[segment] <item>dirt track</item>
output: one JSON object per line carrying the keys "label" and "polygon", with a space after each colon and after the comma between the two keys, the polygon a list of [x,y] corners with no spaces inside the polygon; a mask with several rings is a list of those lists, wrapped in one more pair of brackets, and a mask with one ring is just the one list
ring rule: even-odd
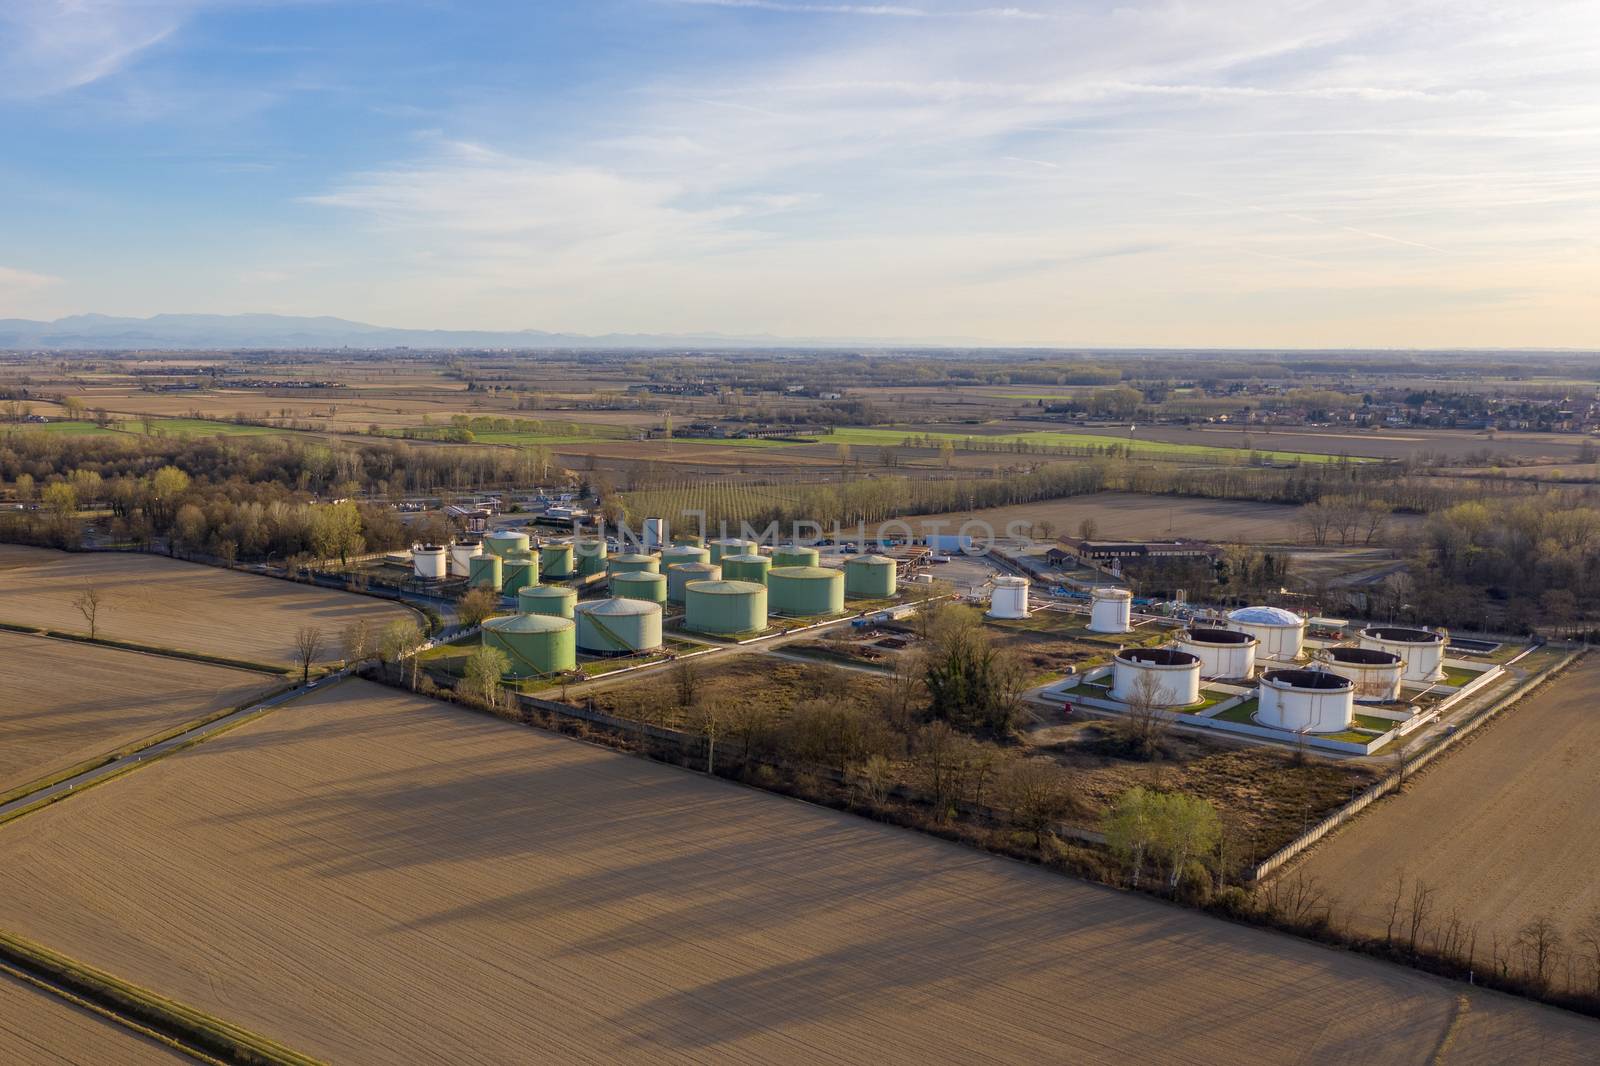
{"label": "dirt track", "polygon": [[0,832],[0,925],[317,1056],[342,1063],[694,1061],[838,1062],[1311,1063],[1429,1063],[1457,1021],[1472,1034],[1437,1062],[1592,1062],[1600,1052],[1599,1024],[1078,882],[911,833],[751,791],[360,683],[344,683],[115,782],[16,821]]}
{"label": "dirt track", "polygon": [[126,553],[72,553],[0,544],[0,620],[86,634],[89,625],[72,603],[84,588],[94,586],[106,600],[98,619],[99,636],[255,662],[289,664],[294,660],[294,635],[301,625],[318,625],[324,630],[323,660],[339,658],[339,635],[345,624],[364,616],[377,628],[393,619],[416,617],[407,609],[377,599],[144,554]]}
{"label": "dirt track", "polygon": [[9,1066],[64,1066],[69,1063],[84,1066],[138,1066],[183,1063],[193,1064],[194,1060],[120,1025],[6,974],[0,974],[0,1061]]}
{"label": "dirt track", "polygon": [[1385,931],[1390,886],[1397,870],[1435,887],[1438,916],[1457,908],[1464,920],[1480,925],[1480,945],[1497,931],[1503,942],[1531,918],[1549,915],[1570,937],[1580,919],[1600,908],[1600,838],[1595,819],[1600,802],[1600,658],[1593,655],[1478,734],[1414,781],[1405,794],[1381,802],[1316,851],[1301,868],[1352,907],[1358,929],[1379,935]]}
{"label": "dirt track", "polygon": [[0,663],[4,663],[4,682],[0,686],[0,793],[184,723],[237,704],[277,683],[271,676],[70,641],[0,631]]}

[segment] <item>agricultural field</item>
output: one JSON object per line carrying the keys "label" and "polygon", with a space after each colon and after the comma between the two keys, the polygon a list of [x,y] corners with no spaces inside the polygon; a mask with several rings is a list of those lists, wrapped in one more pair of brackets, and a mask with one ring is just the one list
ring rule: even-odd
{"label": "agricultural field", "polygon": [[1012,432],[951,432],[946,429],[876,428],[841,427],[818,439],[820,443],[876,446],[901,444],[910,439],[926,441],[936,448],[948,441],[958,450],[978,444],[982,449],[1003,452],[1011,445],[1021,452],[1031,448],[1106,448],[1128,449],[1137,457],[1167,458],[1228,463],[1238,461],[1250,452],[1277,462],[1325,463],[1338,460],[1340,455],[1319,451],[1292,451],[1276,449],[1253,440],[1247,449],[1242,440],[1162,439],[1134,434],[1107,432],[1110,427],[1101,427],[1102,432],[1070,432],[1059,430]]}
{"label": "agricultural field", "polygon": [[1001,1061],[1278,1063],[1289,1046],[1304,1061],[1589,1063],[1600,1051],[1598,1023],[1070,879],[938,840],[730,785],[358,682],[343,682],[224,735],[10,824],[0,835],[0,927],[320,1058],[341,1063],[707,1061],[911,1063]]}
{"label": "agricultural field", "polygon": [[[695,666],[698,676],[696,699],[700,705],[734,705],[782,720],[800,703],[818,698],[839,699],[848,694],[869,699],[879,682],[861,673],[848,673],[823,664],[808,664],[756,654],[742,654]],[[683,725],[683,719],[672,674],[659,674],[610,686],[592,694],[595,709],[619,717],[665,725]]]}
{"label": "agricultural field", "polygon": [[128,745],[243,703],[280,681],[272,676],[89,644],[0,630],[0,661],[5,663],[4,695],[0,702],[0,794],[55,774]]}
{"label": "agricultural field", "polygon": [[1404,873],[1409,883],[1420,880],[1436,890],[1434,913],[1439,919],[1455,910],[1465,922],[1478,924],[1482,945],[1494,934],[1505,944],[1530,919],[1549,916],[1571,941],[1581,920],[1600,910],[1600,834],[1595,833],[1594,812],[1600,808],[1600,718],[1594,693],[1600,689],[1600,659],[1589,657],[1486,726],[1417,777],[1403,794],[1381,801],[1313,852],[1300,868],[1343,902],[1360,931],[1382,935],[1396,874]]}
{"label": "agricultural field", "polygon": [[97,627],[100,637],[229,658],[238,661],[282,666],[293,662],[295,633],[301,626],[316,625],[324,631],[323,662],[340,658],[338,635],[347,623],[364,617],[376,628],[396,619],[417,617],[409,608],[368,597],[138,553],[75,553],[0,544],[0,621],[76,633],[88,633],[88,623],[72,602],[85,589],[94,588],[102,598]]}
{"label": "agricultural field", "polygon": [[132,1066],[172,1066],[192,1063],[196,1060],[154,1040],[8,974],[0,970],[0,1061],[9,1066],[51,1066],[109,1064]]}

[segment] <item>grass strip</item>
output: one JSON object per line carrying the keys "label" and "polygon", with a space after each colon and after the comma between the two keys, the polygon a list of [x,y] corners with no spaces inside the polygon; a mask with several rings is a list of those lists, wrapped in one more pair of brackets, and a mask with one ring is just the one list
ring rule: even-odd
{"label": "grass strip", "polygon": [[111,1013],[218,1060],[238,1066],[323,1066],[320,1062],[258,1034],[142,988],[8,932],[0,931],[0,959],[37,979],[53,985]]}

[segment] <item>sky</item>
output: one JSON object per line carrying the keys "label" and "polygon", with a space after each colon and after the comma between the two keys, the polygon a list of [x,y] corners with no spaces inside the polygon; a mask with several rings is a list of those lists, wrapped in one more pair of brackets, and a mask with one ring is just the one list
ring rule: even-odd
{"label": "sky", "polygon": [[333,315],[397,327],[906,338],[1005,345],[1287,347],[1600,347],[1600,4],[1592,0],[1225,0],[1101,3],[1054,0],[355,0],[0,0],[0,317],[183,312]]}

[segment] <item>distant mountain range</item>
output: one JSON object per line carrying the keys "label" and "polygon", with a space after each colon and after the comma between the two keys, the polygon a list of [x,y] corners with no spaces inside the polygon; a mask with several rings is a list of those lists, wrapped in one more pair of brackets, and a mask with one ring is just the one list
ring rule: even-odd
{"label": "distant mountain range", "polygon": [[329,348],[388,349],[405,347],[423,349],[492,349],[772,348],[927,346],[928,341],[784,338],[769,336],[734,336],[718,334],[608,334],[595,336],[538,331],[422,330],[384,327],[332,317],[300,317],[263,314],[220,315],[198,314],[160,314],[145,319],[85,314],[48,321],[0,318],[0,350],[73,349],[105,350],[324,349]]}

